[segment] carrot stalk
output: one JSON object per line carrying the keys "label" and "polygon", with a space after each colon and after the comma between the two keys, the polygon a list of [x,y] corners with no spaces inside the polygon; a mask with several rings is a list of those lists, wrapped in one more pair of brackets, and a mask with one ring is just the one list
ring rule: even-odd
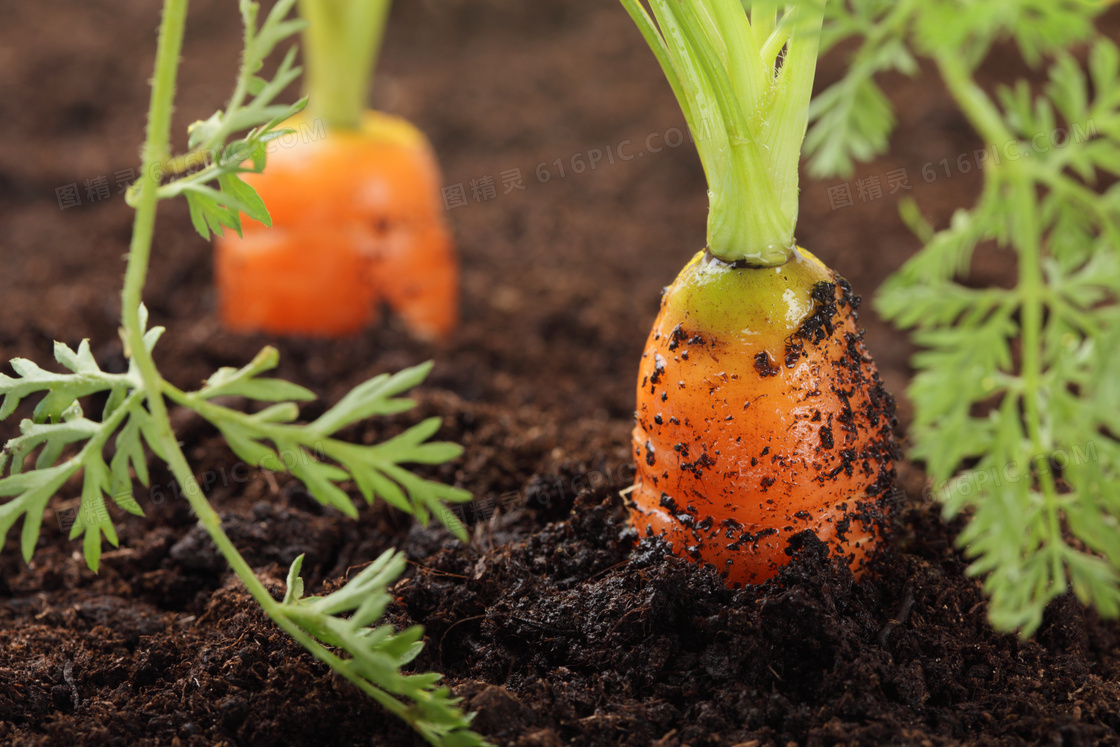
{"label": "carrot stalk", "polygon": [[373,77],[391,4],[388,0],[299,0],[299,12],[308,23],[303,32],[304,82],[312,118],[321,117],[330,129],[359,129],[367,103],[369,86]]}
{"label": "carrot stalk", "polygon": [[778,9],[775,3],[755,3],[761,26],[754,30],[740,3],[723,0],[651,0],[652,17],[638,0],[621,0],[662,66],[692,131],[709,184],[708,250],[726,262],[745,261],[756,266],[777,266],[791,259],[798,208],[798,161],[808,119],[808,111],[824,7],[813,3],[789,6],[778,25],[773,19]]}

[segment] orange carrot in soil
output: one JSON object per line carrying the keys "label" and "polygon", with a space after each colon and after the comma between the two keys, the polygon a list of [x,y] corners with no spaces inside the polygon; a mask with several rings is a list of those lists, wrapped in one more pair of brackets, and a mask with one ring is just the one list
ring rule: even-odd
{"label": "orange carrot in soil", "polygon": [[285,139],[274,141],[264,173],[243,175],[270,208],[272,228],[243,217],[243,237],[228,235],[217,240],[215,270],[222,321],[233,330],[336,337],[356,333],[377,320],[383,303],[399,315],[410,332],[424,339],[444,338],[455,328],[458,318],[459,267],[440,197],[441,172],[426,137],[404,119],[364,109],[366,92],[389,3],[385,0],[304,0],[299,7],[309,23],[304,38],[309,107],[285,125],[294,129],[291,148]]}
{"label": "orange carrot in soil", "polygon": [[709,182],[708,245],[681,272],[665,293],[640,365],[632,446],[638,473],[628,497],[632,524],[645,536],[664,536],[678,555],[714,565],[732,586],[765,581],[789,560],[789,538],[809,529],[858,574],[883,535],[898,449],[892,434],[894,403],[881,384],[855,322],[858,302],[848,283],[793,241],[798,209],[798,166],[818,52],[823,9],[819,3],[790,3],[779,13],[776,3],[735,0],[649,0],[652,16],[639,0],[621,0],[663,67],[688,122]]}
{"label": "orange carrot in soil", "polygon": [[[714,564],[736,586],[768,579],[789,559],[785,552],[789,537],[808,528],[860,568],[868,548],[881,533],[884,516],[881,501],[893,481],[893,401],[883,389],[856,327],[857,298],[848,284],[806,251],[800,249],[790,262],[775,268],[735,268],[701,251],[666,292],[641,362],[633,443],[637,468],[633,522],[641,531],[663,535],[691,558]],[[752,297],[750,305],[722,303],[729,297]]]}

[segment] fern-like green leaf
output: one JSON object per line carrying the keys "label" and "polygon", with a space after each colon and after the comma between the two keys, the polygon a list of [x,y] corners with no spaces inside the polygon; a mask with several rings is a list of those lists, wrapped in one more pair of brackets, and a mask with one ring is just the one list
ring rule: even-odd
{"label": "fern-like green leaf", "polygon": [[480,747],[487,743],[469,729],[473,716],[464,714],[448,689],[437,684],[442,677],[437,673],[407,674],[401,671],[423,648],[423,628],[416,626],[397,632],[389,625],[374,626],[393,600],[388,587],[397,580],[406,567],[404,555],[389,549],[340,589],[326,596],[304,598],[301,574],[303,555],[296,559],[288,573],[288,587],[281,610],[285,616],[318,641],[347,654],[331,665],[338,671],[389,710],[404,719],[431,744],[440,747]]}

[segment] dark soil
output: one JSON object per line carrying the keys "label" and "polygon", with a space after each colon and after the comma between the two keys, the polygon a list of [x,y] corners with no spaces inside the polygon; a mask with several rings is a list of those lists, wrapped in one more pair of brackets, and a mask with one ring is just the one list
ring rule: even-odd
{"label": "dark soil", "polygon": [[[163,208],[147,299],[156,322],[170,327],[157,359],[174,382],[193,387],[218,366],[243,364],[263,343],[279,345],[284,376],[317,390],[328,403],[368,376],[434,358],[437,364],[415,412],[354,430],[354,438],[380,439],[434,413],[444,417],[442,436],[465,444],[464,458],[432,474],[473,491],[474,542],[468,548],[381,505],[364,509],[358,522],[317,506],[296,483],[245,470],[206,424],[175,413],[187,453],[238,546],[279,594],[287,563],[304,552],[311,589],[337,581],[391,545],[403,549],[414,564],[389,615],[395,624],[424,623],[428,644],[416,666],[443,671],[484,734],[500,744],[787,744],[1120,743],[1120,628],[1061,598],[1032,642],[991,632],[979,583],[966,577],[954,533],[922,497],[924,478],[913,465],[899,465],[907,505],[894,514],[895,537],[875,576],[854,584],[848,569],[828,564],[815,537],[799,535],[790,569],[768,586],[728,591],[713,572],[670,557],[626,528],[618,492],[633,476],[628,443],[639,357],[663,287],[703,241],[705,210],[703,173],[689,147],[671,147],[683,123],[660,72],[621,8],[610,0],[399,2],[374,93],[377,106],[409,117],[431,136],[451,185],[492,177],[498,194],[451,211],[464,262],[464,327],[454,341],[438,348],[414,342],[393,321],[353,339],[334,341],[248,339],[223,332],[216,323],[209,247],[193,233],[183,204]],[[10,540],[0,556],[0,742],[26,744],[409,744],[413,734],[313,660],[263,618],[194,522],[166,472],[155,471],[153,491],[137,494],[147,516],[117,521],[122,541],[94,576],[48,512],[37,553],[28,566]],[[115,172],[136,166],[158,19],[155,2],[137,0],[37,3],[0,1],[0,356],[50,361],[52,339],[75,344],[87,336],[105,369],[125,365],[117,336],[118,293],[132,215],[116,191]],[[909,193],[938,226],[979,191],[976,170],[923,181],[921,167],[980,147],[932,79],[887,81],[902,120],[889,157],[860,168],[858,179],[879,178],[882,197],[852,188],[854,206],[831,209],[827,183],[804,180],[800,240],[868,296],[917,246],[897,217],[897,199]],[[222,104],[239,54],[236,8],[229,0],[195,0],[189,21],[176,131]],[[889,390],[902,395],[911,347],[863,305],[866,342]],[[977,257],[976,282],[1006,282],[1008,258],[994,252]],[[84,204],[60,212],[55,189],[76,183]],[[112,196],[90,201],[84,181],[106,176]],[[889,194],[887,173],[903,167],[912,189]],[[520,168],[525,189],[504,194],[501,172]],[[61,511],[76,501],[79,487],[68,484],[53,506]],[[0,425],[3,439],[17,432],[15,419]]]}

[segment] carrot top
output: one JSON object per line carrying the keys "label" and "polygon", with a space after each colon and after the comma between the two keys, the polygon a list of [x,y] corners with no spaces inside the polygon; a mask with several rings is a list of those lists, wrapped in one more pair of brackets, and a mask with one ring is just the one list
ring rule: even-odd
{"label": "carrot top", "polygon": [[709,186],[708,250],[727,262],[742,261],[754,266],[778,266],[790,260],[794,252],[794,232],[798,211],[798,165],[806,128],[820,38],[824,4],[819,0],[787,4],[771,0],[649,0],[652,17],[639,0],[621,0],[660,62],[694,136]]}
{"label": "carrot top", "polygon": [[[807,317],[813,313],[817,302],[805,291],[819,281],[819,271],[825,267],[816,257],[795,249],[789,261],[780,266],[760,268],[753,272],[725,272],[727,265],[702,252],[697,254],[680,274],[688,276],[689,282],[682,284],[672,299],[666,298],[665,302],[687,309],[689,317],[698,328],[714,333],[726,340],[757,341],[764,336],[769,339],[785,339],[796,332]],[[755,299],[755,303],[741,303],[743,298]]]}
{"label": "carrot top", "polygon": [[303,50],[306,72],[304,80],[312,117],[321,117],[330,129],[360,129],[362,114],[366,109],[369,84],[372,79],[390,7],[390,0],[299,0],[299,13],[308,23],[303,33]]}

